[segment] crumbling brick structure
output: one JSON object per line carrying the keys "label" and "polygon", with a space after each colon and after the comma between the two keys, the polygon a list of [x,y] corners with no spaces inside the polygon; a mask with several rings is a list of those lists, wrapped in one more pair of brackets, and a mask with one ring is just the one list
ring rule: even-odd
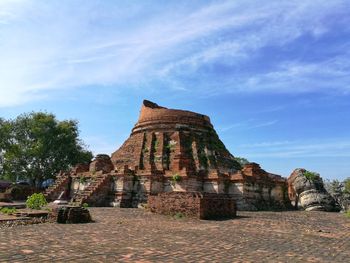
{"label": "crumbling brick structure", "polygon": [[[284,208],[288,199],[286,179],[262,170],[258,164],[251,163],[242,168],[219,138],[210,121],[208,116],[188,111],[167,109],[149,101],[144,101],[140,113],[139,119],[132,131],[130,136],[118,150],[113,153],[110,159],[105,155],[98,155],[89,167],[81,167],[71,170],[71,196],[76,203],[93,203],[100,198],[116,206],[127,207],[136,207],[141,203],[146,203],[149,196],[167,192],[195,192],[217,194],[226,194],[236,200],[238,210],[246,210],[269,209],[277,207]],[[48,193],[53,198],[53,194]]]}
{"label": "crumbling brick structure", "polygon": [[188,217],[192,217],[200,219],[225,218],[231,218],[236,216],[236,208],[234,199],[230,195],[224,194],[212,194],[196,192],[169,192],[167,193],[161,193],[157,195],[152,195],[148,197],[148,206],[151,212],[154,212],[167,215],[173,215],[180,214]]}

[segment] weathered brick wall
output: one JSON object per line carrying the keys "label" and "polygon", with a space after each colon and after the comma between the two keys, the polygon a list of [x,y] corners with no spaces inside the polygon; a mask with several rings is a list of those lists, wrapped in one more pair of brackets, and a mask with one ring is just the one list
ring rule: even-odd
{"label": "weathered brick wall", "polygon": [[205,219],[225,217],[232,217],[236,216],[236,208],[234,200],[226,194],[205,194],[197,192],[171,192],[167,193],[163,193],[149,196],[148,201],[148,206],[151,212],[170,215],[175,215],[176,213],[180,213],[188,217],[193,217],[201,219]]}
{"label": "weathered brick wall", "polygon": [[131,207],[137,207],[141,204],[146,204],[148,196],[151,190],[151,182],[149,176],[116,176],[114,179],[113,187],[115,195],[114,202],[114,206],[126,208]]}
{"label": "weathered brick wall", "polygon": [[210,122],[210,117],[200,114],[188,111],[181,110],[169,109],[160,106],[152,102],[145,100],[143,103],[140,113],[139,119],[133,130],[134,131],[141,127],[145,125],[157,125],[165,123],[170,124],[179,124],[177,123],[207,127],[212,128],[212,124]]}
{"label": "weathered brick wall", "polygon": [[113,170],[114,168],[114,166],[109,156],[104,154],[98,154],[95,159],[90,163],[89,167],[89,171],[93,173],[99,171],[103,171],[107,173]]}
{"label": "weathered brick wall", "polygon": [[161,193],[157,195],[150,195],[148,198],[148,205],[149,209],[153,212],[162,214],[173,215],[177,213],[180,213],[188,217],[193,217],[200,218],[200,194],[196,193],[182,192],[170,192],[168,193]]}
{"label": "weathered brick wall", "polygon": [[236,205],[234,199],[228,195],[224,194],[204,194],[202,199],[201,197],[200,212],[200,217],[201,219],[205,219],[225,217],[235,217],[236,215]]}

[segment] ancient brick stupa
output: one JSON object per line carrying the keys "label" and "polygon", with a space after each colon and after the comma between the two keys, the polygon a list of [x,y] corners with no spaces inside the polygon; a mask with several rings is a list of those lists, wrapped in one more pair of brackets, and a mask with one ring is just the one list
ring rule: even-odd
{"label": "ancient brick stupa", "polygon": [[188,111],[169,109],[159,106],[152,102],[145,100],[142,105],[139,118],[129,137],[119,149],[112,154],[111,158],[107,155],[98,155],[89,166],[80,165],[67,173],[61,174],[56,183],[47,192],[47,196],[52,199],[64,189],[73,203],[87,203],[91,205],[104,205],[111,204],[126,207],[134,207],[140,204],[147,202],[148,196],[160,193],[177,191],[188,192],[215,193],[224,193],[234,198],[239,209],[252,210],[274,206],[284,207],[287,196],[287,186],[286,179],[263,171],[258,164],[251,163],[242,168],[219,138],[208,116]]}
{"label": "ancient brick stupa", "polygon": [[[146,100],[143,103],[138,121],[133,129],[129,138],[117,151],[112,154],[112,161],[117,169],[121,169],[126,166],[134,170],[155,175],[159,175],[172,176],[176,174],[180,175],[183,179],[193,177],[196,179],[207,177],[216,176],[223,173],[231,173],[240,169],[240,165],[236,162],[234,158],[228,151],[220,140],[212,125],[208,116],[187,111],[168,109]],[[194,185],[186,185],[186,188],[190,188]]]}

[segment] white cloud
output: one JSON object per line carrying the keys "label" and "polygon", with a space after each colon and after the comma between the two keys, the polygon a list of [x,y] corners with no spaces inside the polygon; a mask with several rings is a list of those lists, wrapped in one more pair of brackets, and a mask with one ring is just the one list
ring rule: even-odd
{"label": "white cloud", "polygon": [[[174,6],[162,9],[155,3],[158,8],[132,4],[128,6],[117,5],[110,2],[88,1],[60,1],[0,0],[0,7],[0,107],[18,105],[34,99],[43,99],[51,89],[80,88],[89,85],[100,85],[129,86],[155,79],[166,81],[171,87],[180,90],[187,90],[186,83],[181,84],[181,77],[188,75],[199,80],[203,77],[199,71],[204,66],[219,62],[240,67],[241,63],[250,59],[251,55],[267,46],[282,46],[307,33],[320,37],[330,31],[325,22],[328,16],[333,15],[349,7],[346,1],[270,1],[262,3],[255,1],[224,1],[198,7],[178,8],[178,12],[173,13]],[[305,63],[301,61],[294,61],[279,65],[279,71],[273,71],[251,77],[243,74],[240,79],[235,76],[223,79],[219,76],[209,81],[209,89],[202,92],[215,92],[214,86],[220,86],[220,92],[230,92],[238,89],[243,92],[261,90],[275,91],[287,89],[290,79],[296,79],[294,83],[303,85],[303,90],[308,89],[315,84],[316,88],[329,88],[333,78],[344,78],[332,88],[340,90],[348,90],[348,86],[342,84],[349,79],[345,74],[348,70],[348,55],[343,55],[336,62]],[[316,74],[329,76],[325,82],[315,80]],[[241,88],[231,83],[242,84]]]}

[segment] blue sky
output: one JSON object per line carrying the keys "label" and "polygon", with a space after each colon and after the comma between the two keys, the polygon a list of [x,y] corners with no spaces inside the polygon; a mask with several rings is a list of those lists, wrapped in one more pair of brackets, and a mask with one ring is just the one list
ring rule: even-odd
{"label": "blue sky", "polygon": [[0,0],[0,117],[11,118],[23,112],[43,110],[54,113],[60,119],[76,119],[80,122],[81,137],[94,153],[110,153],[117,149],[128,136],[137,119],[142,99],[149,99],[163,106],[189,110],[209,115],[220,137],[233,155],[245,157],[260,164],[266,170],[288,176],[294,168],[302,167],[319,173],[326,179],[344,179],[350,175],[350,0],[256,1],[243,0],[229,1],[169,1],[19,0]]}

